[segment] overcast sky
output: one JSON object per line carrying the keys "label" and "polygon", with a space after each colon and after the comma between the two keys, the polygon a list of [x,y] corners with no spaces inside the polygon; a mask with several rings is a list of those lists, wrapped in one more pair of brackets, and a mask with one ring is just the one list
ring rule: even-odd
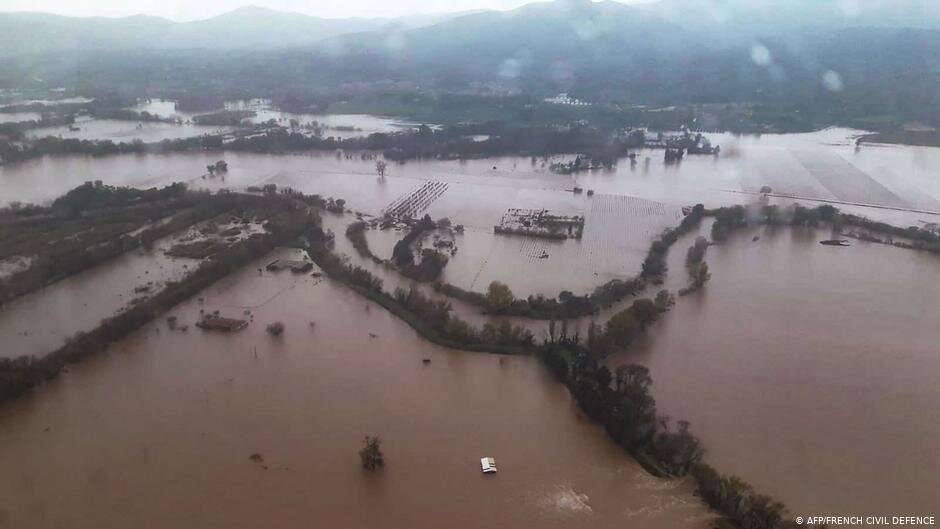
{"label": "overcast sky", "polygon": [[[112,17],[142,14],[159,16],[179,21],[208,18],[248,4],[286,11],[295,11],[311,15],[334,18],[343,17],[384,17],[409,15],[421,13],[462,11],[477,9],[511,9],[534,0],[0,0],[0,11],[41,11],[73,16],[108,16]],[[620,0],[629,3],[649,0]]]}

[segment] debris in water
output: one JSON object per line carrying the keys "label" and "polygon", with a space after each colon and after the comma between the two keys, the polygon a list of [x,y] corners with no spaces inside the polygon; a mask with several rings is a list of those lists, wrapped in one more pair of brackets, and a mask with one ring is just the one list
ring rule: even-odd
{"label": "debris in water", "polygon": [[216,314],[214,315],[205,315],[200,321],[196,323],[197,327],[207,330],[234,331],[240,330],[244,328],[248,325],[248,321],[238,319],[222,317]]}
{"label": "debris in water", "polygon": [[264,461],[264,460],[263,456],[259,453],[254,453],[250,455],[249,459],[254,462],[259,463]]}
{"label": "debris in water", "polygon": [[271,335],[276,337],[282,335],[285,329],[285,325],[281,322],[277,321],[266,326],[266,332]]}
{"label": "debris in water", "polygon": [[850,245],[849,241],[845,239],[834,239],[830,240],[824,240],[819,243],[823,245],[836,246],[841,246],[845,247]]}

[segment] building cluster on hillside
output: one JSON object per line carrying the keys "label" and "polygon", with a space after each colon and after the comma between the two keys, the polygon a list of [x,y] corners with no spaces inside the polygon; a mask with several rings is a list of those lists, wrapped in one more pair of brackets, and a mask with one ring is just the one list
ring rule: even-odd
{"label": "building cluster on hillside", "polygon": [[544,102],[551,104],[563,105],[570,106],[591,106],[591,103],[590,103],[571,97],[566,93],[561,93],[556,96],[549,98],[545,98]]}

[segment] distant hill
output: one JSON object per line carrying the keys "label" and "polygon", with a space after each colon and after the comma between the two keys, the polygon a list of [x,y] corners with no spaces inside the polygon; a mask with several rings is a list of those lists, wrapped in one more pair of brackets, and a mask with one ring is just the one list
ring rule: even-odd
{"label": "distant hill", "polygon": [[717,39],[731,40],[745,38],[778,36],[795,31],[801,32],[865,27],[878,28],[940,29],[940,2],[933,0],[662,0],[648,4],[638,4],[639,7],[686,28],[707,31]]}
{"label": "distant hill", "polygon": [[321,105],[361,96],[401,96],[392,109],[414,106],[413,93],[466,95],[519,94],[536,100],[562,92],[599,104],[663,106],[692,103],[754,103],[768,106],[758,111],[774,114],[774,120],[809,115],[822,121],[868,126],[905,119],[940,124],[940,1],[930,0],[665,0],[652,4],[626,4],[610,1],[558,0],[528,4],[518,9],[393,20],[331,20],[253,8],[243,9],[204,21],[177,23],[155,18],[81,19],[31,14],[0,14],[0,48],[13,56],[0,57],[0,87],[73,87],[92,93],[119,91],[132,96],[142,93],[290,98]]}
{"label": "distant hill", "polygon": [[9,56],[82,50],[184,49],[266,49],[310,46],[325,39],[345,34],[394,28],[407,29],[435,23],[454,15],[427,15],[394,19],[364,18],[328,19],[256,7],[245,7],[208,19],[189,22],[175,22],[157,17],[137,16],[118,18],[91,17],[87,18],[70,17],[40,13],[0,13],[0,55]]}
{"label": "distant hill", "polygon": [[562,90],[596,76],[607,80],[632,76],[642,71],[650,72],[671,59],[700,46],[693,34],[655,14],[617,2],[568,1],[534,3],[508,12],[481,12],[453,18],[434,25],[402,32],[377,32],[342,36],[322,42],[319,49],[348,57],[369,57],[374,63],[379,57],[394,72],[412,72],[415,76],[439,86],[454,88],[476,81],[498,82],[521,88],[550,84],[555,89]]}
{"label": "distant hill", "polygon": [[516,10],[424,15],[390,19],[374,18],[330,19],[257,7],[245,7],[201,21],[178,22],[150,16],[80,18],[38,13],[0,13],[0,56],[88,50],[117,51],[139,49],[162,50],[182,49],[237,50],[311,47],[325,41],[344,50],[400,50],[407,47],[425,55],[438,52],[442,58],[469,50],[507,56],[504,49],[518,43],[534,54],[544,45],[582,47],[592,43],[597,53],[606,52],[606,47],[629,43],[630,48],[610,49],[623,54],[631,49],[646,50],[681,43],[682,38],[696,38],[700,45],[719,45],[761,37],[780,36],[796,31],[848,29],[855,27],[940,29],[940,0],[667,0],[629,5],[613,1],[557,0],[530,4]]}

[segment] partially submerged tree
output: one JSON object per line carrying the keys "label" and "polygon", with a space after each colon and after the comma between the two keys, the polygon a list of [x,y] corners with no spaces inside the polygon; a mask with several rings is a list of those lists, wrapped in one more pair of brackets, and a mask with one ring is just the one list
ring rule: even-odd
{"label": "partially submerged tree", "polygon": [[703,262],[691,271],[692,284],[696,289],[701,288],[711,277],[707,263],[708,262]]}
{"label": "partially submerged tree", "polygon": [[359,452],[362,466],[365,470],[374,471],[384,466],[384,456],[380,448],[381,441],[378,436],[371,436],[367,435],[364,439],[364,446]]}
{"label": "partially submerged tree", "polygon": [[505,284],[498,281],[494,281],[489,284],[486,296],[487,303],[491,309],[495,311],[504,310],[512,304],[515,298],[510,288]]}
{"label": "partially submerged tree", "polygon": [[284,323],[278,321],[267,325],[266,330],[270,335],[276,337],[282,335],[285,329]]}

